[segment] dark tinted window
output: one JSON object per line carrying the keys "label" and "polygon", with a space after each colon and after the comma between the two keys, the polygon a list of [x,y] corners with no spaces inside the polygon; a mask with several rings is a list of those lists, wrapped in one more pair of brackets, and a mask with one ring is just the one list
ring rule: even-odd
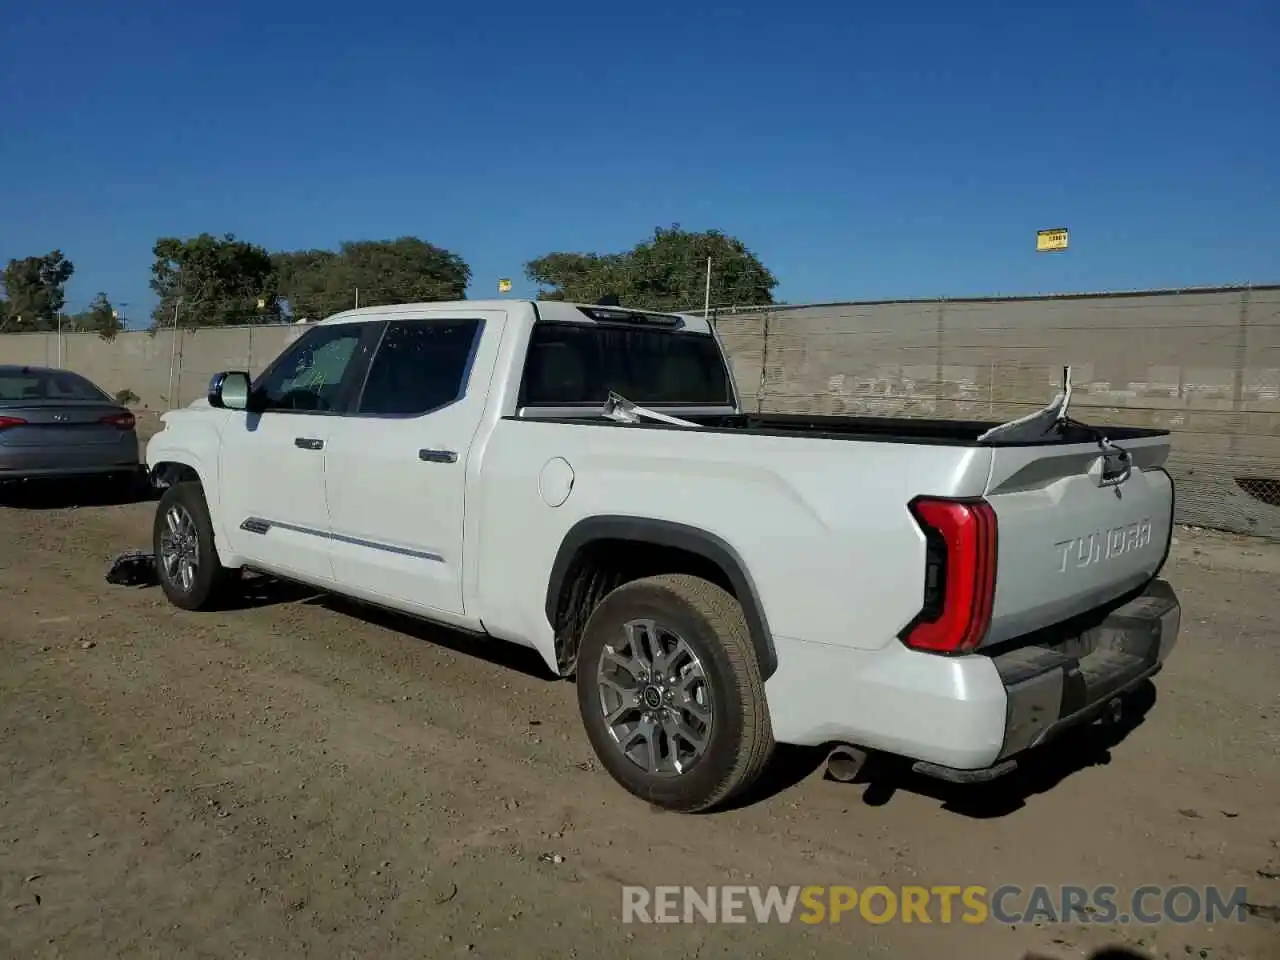
{"label": "dark tinted window", "polygon": [[103,391],[81,376],[65,371],[28,368],[24,369],[0,370],[0,401],[53,400],[106,401],[110,399]]}
{"label": "dark tinted window", "polygon": [[710,335],[592,324],[540,324],[534,327],[522,387],[522,405],[557,405],[606,402],[610,390],[641,405],[727,405],[731,400],[724,361],[714,338]]}
{"label": "dark tinted window", "polygon": [[478,319],[440,321],[422,320],[393,322],[388,327],[371,365],[357,412],[367,415],[419,415],[451,403],[462,394],[480,324]]}
{"label": "dark tinted window", "polygon": [[358,346],[369,325],[363,322],[312,327],[286,349],[262,378],[254,385],[255,399],[266,410],[336,411],[342,406],[340,396],[344,377],[350,368]]}

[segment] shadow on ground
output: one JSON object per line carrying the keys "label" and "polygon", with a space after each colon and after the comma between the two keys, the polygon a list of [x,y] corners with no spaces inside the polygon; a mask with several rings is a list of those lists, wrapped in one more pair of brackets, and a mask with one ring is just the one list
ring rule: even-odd
{"label": "shadow on ground", "polygon": [[481,634],[467,632],[420,620],[413,617],[333,595],[319,594],[307,600],[309,604],[321,606],[336,613],[354,617],[367,623],[410,636],[428,643],[485,661],[499,667],[520,672],[538,680],[555,681],[559,679],[548,670],[540,655],[532,649]]}
{"label": "shadow on ground", "polygon": [[11,482],[0,485],[0,506],[31,511],[64,509],[78,507],[118,506],[157,499],[157,492],[142,476],[125,478],[99,477],[71,480],[50,480]]}
{"label": "shadow on ground", "polygon": [[[988,783],[954,784],[911,772],[909,760],[872,755],[855,783],[831,783],[831,789],[849,790],[849,799],[874,807],[887,805],[901,789],[938,800],[946,810],[972,819],[995,819],[1022,809],[1030,797],[1049,791],[1066,778],[1086,768],[1110,764],[1112,750],[1143,722],[1156,700],[1156,686],[1148,680],[1127,698],[1125,712],[1119,723],[1087,725],[1065,732],[1048,748],[1031,751],[1010,774]],[[540,680],[557,680],[534,650],[482,635],[457,630],[264,575],[246,574],[242,588],[224,610],[246,610],[286,603],[307,603],[467,655]],[[737,809],[765,801],[794,787],[824,767],[829,750],[825,747],[802,747],[780,744],[764,773],[753,787],[722,810]]]}
{"label": "shadow on ground", "polygon": [[506,669],[515,670],[540,680],[556,679],[546,668],[540,656],[530,648],[420,620],[410,616],[264,575],[248,574],[245,578],[243,588],[224,609],[231,610],[251,609],[286,603],[304,603],[390,630],[466,655],[475,657]]}
{"label": "shadow on ground", "polygon": [[[513,670],[541,680],[555,680],[537,653],[529,648],[428,622],[271,576],[245,572],[239,589],[219,608],[227,612],[250,610],[282,604],[299,603],[322,607],[336,614],[350,617]],[[132,551],[117,558],[108,572],[108,581],[134,588],[149,588],[158,585],[154,562],[145,551]],[[126,573],[121,569],[131,564],[140,568]]]}
{"label": "shadow on ground", "polygon": [[[1123,946],[1108,946],[1089,954],[1086,960],[1153,960],[1150,954],[1139,952]],[[1038,953],[1026,953],[1020,960],[1060,960],[1055,956]]]}

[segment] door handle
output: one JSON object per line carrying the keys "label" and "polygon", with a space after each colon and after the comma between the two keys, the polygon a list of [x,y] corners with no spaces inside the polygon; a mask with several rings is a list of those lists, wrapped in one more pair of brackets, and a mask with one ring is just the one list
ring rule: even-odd
{"label": "door handle", "polygon": [[321,450],[325,444],[322,440],[315,438],[297,437],[294,442],[296,447],[307,450]]}
{"label": "door handle", "polygon": [[435,463],[456,463],[458,456],[456,451],[436,449],[424,449],[419,449],[418,456],[421,461]]}

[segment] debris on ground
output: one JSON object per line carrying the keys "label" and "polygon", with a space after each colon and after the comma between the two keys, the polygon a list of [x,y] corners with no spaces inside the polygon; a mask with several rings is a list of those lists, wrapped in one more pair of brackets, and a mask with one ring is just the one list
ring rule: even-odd
{"label": "debris on ground", "polygon": [[456,884],[451,881],[445,880],[436,882],[431,884],[430,899],[436,905],[443,905],[453,900],[456,896],[458,892],[458,888]]}
{"label": "debris on ground", "polygon": [[154,554],[139,549],[120,554],[113,562],[106,576],[107,583],[126,586],[155,586],[159,583]]}

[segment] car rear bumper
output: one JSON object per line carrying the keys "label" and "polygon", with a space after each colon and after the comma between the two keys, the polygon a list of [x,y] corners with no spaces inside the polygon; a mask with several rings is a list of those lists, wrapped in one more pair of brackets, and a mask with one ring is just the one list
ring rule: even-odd
{"label": "car rear bumper", "polygon": [[136,437],[124,438],[118,443],[47,446],[0,447],[0,482],[130,472],[140,470]]}
{"label": "car rear bumper", "polygon": [[1168,583],[1157,579],[1137,598],[1082,627],[1045,631],[1043,636],[992,655],[945,657],[912,651],[897,643],[876,652],[789,642],[778,643],[779,669],[765,686],[778,741],[812,745],[841,742],[912,758],[917,772],[955,781],[989,780],[1013,770],[1020,755],[1049,743],[1066,729],[1110,715],[1125,696],[1160,670],[1176,642],[1182,612],[1175,593]]}

